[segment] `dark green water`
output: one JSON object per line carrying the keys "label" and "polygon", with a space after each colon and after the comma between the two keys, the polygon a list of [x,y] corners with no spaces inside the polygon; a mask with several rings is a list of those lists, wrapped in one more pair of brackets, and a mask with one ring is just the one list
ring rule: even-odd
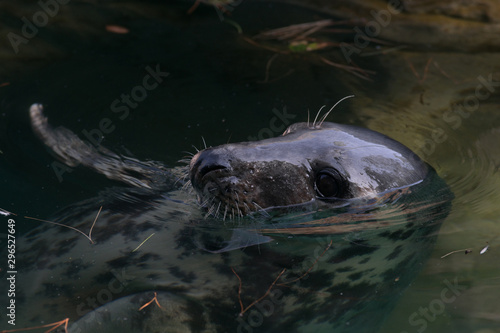
{"label": "dark green water", "polygon": [[[88,174],[89,181],[81,185],[77,173],[85,174],[85,169],[65,175],[61,183],[49,166],[53,161],[33,137],[29,126],[27,109],[34,102],[45,104],[45,111],[53,125],[63,125],[79,134],[99,128],[99,122],[104,118],[110,119],[113,130],[105,135],[102,144],[118,150],[127,148],[139,158],[159,160],[172,167],[187,153],[203,146],[202,136],[209,145],[248,140],[250,136],[258,137],[261,130],[270,127],[270,121],[280,113],[290,114],[277,121],[275,127],[281,131],[293,121],[306,120],[308,108],[314,114],[324,103],[332,103],[349,92],[337,84],[335,77],[337,70],[305,62],[302,56],[280,56],[270,71],[271,80],[293,71],[287,78],[270,83],[258,83],[265,80],[267,63],[274,53],[251,45],[243,40],[234,27],[220,19],[212,7],[202,7],[192,16],[186,15],[186,4],[166,5],[152,2],[144,7],[145,14],[136,13],[133,9],[113,10],[105,6],[71,8],[70,13],[100,13],[96,22],[83,22],[80,28],[76,22],[65,22],[71,27],[51,25],[35,36],[59,49],[59,54],[36,57],[28,54],[28,59],[20,60],[21,68],[12,73],[6,65],[3,81],[11,83],[1,89],[2,103],[2,149],[5,162],[1,167],[8,176],[10,192],[4,199],[11,204],[4,208],[24,214],[42,215],[77,198],[86,197],[102,186],[101,179]],[[318,15],[275,5],[247,5],[233,14],[249,37],[266,28],[284,26],[283,10],[290,11],[290,16],[304,16],[309,20],[317,19]],[[132,100],[132,107],[121,101],[123,94],[131,94],[134,87],[142,84],[148,67],[170,74],[160,84],[137,103]],[[106,32],[105,24],[125,25],[131,33],[123,35]],[[30,51],[33,43],[38,41],[35,37],[31,43],[19,45],[19,58]],[[127,117],[122,111],[114,113],[111,106],[116,99],[120,100],[115,109],[125,106],[130,110]],[[44,198],[52,197],[52,205],[35,199],[42,192]],[[280,134],[277,130],[261,132],[262,137]],[[3,64],[15,63],[15,56]],[[28,199],[25,194],[31,191],[35,194]],[[23,23],[11,18],[18,27]]]}
{"label": "dark green water", "polygon": [[[170,166],[178,166],[178,160],[206,143],[212,145],[278,135],[289,123],[307,120],[307,111],[314,115],[322,105],[331,105],[346,95],[355,94],[356,98],[339,105],[328,120],[358,125],[380,131],[406,144],[436,169],[455,194],[452,212],[441,228],[435,249],[424,269],[401,298],[381,332],[499,332],[498,280],[500,272],[496,258],[500,228],[498,222],[500,143],[499,86],[492,84],[489,95],[471,112],[449,114],[456,104],[466,103],[485,79],[499,80],[500,62],[495,52],[467,53],[403,50],[391,53],[356,58],[359,67],[374,71],[368,82],[343,70],[326,65],[311,54],[283,54],[251,44],[245,39],[267,29],[328,18],[323,14],[284,4],[248,1],[232,8],[231,15],[222,15],[211,6],[200,6],[191,16],[186,13],[192,3],[158,1],[113,3],[73,2],[61,7],[58,13],[16,53],[6,37],[8,33],[22,29],[22,17],[30,17],[40,9],[35,2],[2,3],[2,34],[0,76],[0,169],[2,176],[0,207],[19,215],[46,218],[62,207],[94,196],[102,189],[116,184],[81,167],[58,176],[53,164],[55,160],[31,132],[27,110],[32,103],[42,103],[52,125],[64,125],[81,136],[103,130],[101,123],[106,118],[105,132],[99,143],[118,152],[132,152],[137,158],[161,161]],[[161,72],[161,82],[130,105],[123,101],[123,94],[137,93],[151,71]],[[342,64],[347,64],[338,49],[330,49],[319,54]],[[33,221],[17,218],[18,235],[35,227]],[[118,25],[128,28],[126,35],[106,31],[105,25]],[[447,301],[452,294],[443,291],[453,282],[460,286],[453,300]],[[329,36],[336,42],[352,41],[352,33]],[[457,253],[441,259],[448,252],[472,248],[471,254]],[[282,44],[262,42],[262,46],[280,48]],[[242,30],[241,35],[232,22],[236,22]],[[479,253],[488,244],[488,252]]]}

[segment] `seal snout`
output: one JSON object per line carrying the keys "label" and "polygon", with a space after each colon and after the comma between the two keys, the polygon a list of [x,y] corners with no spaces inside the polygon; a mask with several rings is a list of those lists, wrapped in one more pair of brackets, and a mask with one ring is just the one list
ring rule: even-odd
{"label": "seal snout", "polygon": [[230,165],[229,160],[215,150],[211,148],[200,151],[196,154],[192,159],[190,163],[190,176],[192,183],[195,188],[202,189],[207,179],[206,178],[213,176],[222,170],[229,169]]}
{"label": "seal snout", "polygon": [[207,174],[214,171],[219,170],[226,169],[226,167],[222,165],[214,164],[213,165],[209,164],[202,167],[200,171],[199,169],[199,176],[202,178]]}
{"label": "seal snout", "polygon": [[242,216],[247,214],[253,204],[247,200],[245,186],[241,184],[240,179],[232,164],[237,160],[231,154],[226,147],[215,147],[206,149],[197,153],[191,160],[189,173],[192,185],[197,193],[199,204],[208,210],[208,213],[215,216],[222,215],[224,220],[226,216]]}

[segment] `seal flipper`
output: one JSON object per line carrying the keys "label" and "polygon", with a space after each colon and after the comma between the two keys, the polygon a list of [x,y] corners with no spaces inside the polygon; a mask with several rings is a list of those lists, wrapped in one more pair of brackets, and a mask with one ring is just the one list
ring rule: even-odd
{"label": "seal flipper", "polygon": [[37,136],[45,145],[49,147],[57,158],[68,166],[73,167],[80,165],[84,166],[104,175],[108,178],[113,180],[117,180],[136,187],[158,190],[166,190],[171,189],[176,185],[183,185],[178,182],[181,171],[176,175],[159,162],[151,161],[144,162],[133,158],[119,155],[102,146],[95,147],[81,139],[71,131],[63,127],[54,128],[49,124],[47,119],[43,114],[43,105],[34,103],[30,108],[31,125],[34,132]]}
{"label": "seal flipper", "polygon": [[209,248],[206,244],[203,244],[200,239],[198,245],[201,249],[210,253],[222,253],[229,252],[234,250],[243,249],[251,246],[263,244],[273,241],[271,237],[262,235],[257,232],[258,231],[239,229],[234,229],[231,235],[231,239],[222,243],[220,248],[214,249]]}
{"label": "seal flipper", "polygon": [[194,324],[204,326],[204,332],[215,332],[206,321],[203,314],[206,313],[200,304],[177,296],[168,292],[152,292],[148,291],[135,294],[117,299],[102,306],[86,314],[69,327],[69,333],[84,332],[118,332],[122,333],[151,332],[192,332]]}

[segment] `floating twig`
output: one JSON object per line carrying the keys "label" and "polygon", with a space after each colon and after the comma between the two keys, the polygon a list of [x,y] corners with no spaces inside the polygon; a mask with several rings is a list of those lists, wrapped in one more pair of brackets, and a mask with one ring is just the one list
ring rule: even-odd
{"label": "floating twig", "polygon": [[[361,68],[347,65],[343,65],[338,63],[333,62],[321,56],[319,56],[320,60],[329,65],[335,67],[343,69],[347,71],[356,76],[365,80],[371,81],[371,80],[368,76],[368,74],[375,74],[375,71],[365,70]],[[363,75],[359,74],[362,73]]]}
{"label": "floating twig", "polygon": [[125,34],[129,33],[129,29],[128,29],[125,27],[117,25],[106,25],[105,27],[106,31],[113,33],[120,34]]}
{"label": "floating twig", "polygon": [[142,306],[140,307],[138,311],[140,311],[151,304],[154,301],[160,309],[164,309],[163,308],[159,303],[157,299],[157,292],[154,292],[154,298],[152,299],[148,302]]}
{"label": "floating twig", "polygon": [[280,55],[277,53],[275,53],[268,61],[266,65],[265,78],[263,81],[258,81],[258,83],[267,83],[269,79],[269,72],[272,62]]}
{"label": "floating twig", "polygon": [[102,209],[102,206],[101,206],[98,212],[90,229],[89,234],[89,238],[92,243],[94,243],[91,238],[91,234],[93,230],[95,224]]}
{"label": "floating twig", "polygon": [[247,36],[242,36],[243,40],[244,40],[250,44],[258,47],[262,48],[278,53],[285,54],[289,54],[289,52],[288,51],[284,51],[279,49],[270,47],[256,42],[250,38],[246,37]]}
{"label": "floating twig", "polygon": [[11,215],[17,215],[17,214],[10,212],[4,209],[0,208],[0,215],[8,216]]}
{"label": "floating twig", "polygon": [[64,329],[65,333],[68,333],[67,329],[69,321],[69,318],[66,318],[66,319],[56,322],[44,325],[33,327],[16,329],[10,330],[6,330],[0,331],[0,333],[19,332],[33,330],[43,328],[50,328],[49,330],[45,331],[45,333],[49,333],[54,331],[56,329],[64,325]]}
{"label": "floating twig", "polygon": [[283,75],[278,77],[271,80],[269,80],[269,73],[272,62],[280,55],[277,53],[275,53],[268,61],[266,67],[265,77],[264,80],[260,81],[255,81],[260,84],[270,83],[276,81],[285,77],[291,74],[296,70],[294,69],[289,69],[289,71]]}
{"label": "floating twig", "polygon": [[424,71],[422,77],[420,77],[420,76],[416,70],[411,62],[407,59],[406,60],[410,69],[413,73],[414,75],[417,79],[419,83],[423,83],[426,79],[432,59],[432,57],[428,59],[426,64],[424,68]]}
{"label": "floating twig", "polygon": [[425,81],[428,73],[430,64],[431,64],[432,58],[433,57],[429,58],[426,64],[424,69],[424,73],[422,79],[422,84]]}
{"label": "floating twig", "polygon": [[435,67],[442,75],[450,80],[455,84],[458,84],[462,82],[456,80],[452,77],[440,67],[437,61],[434,61],[433,63]]}
{"label": "floating twig", "polygon": [[201,0],[196,0],[195,2],[190,8],[187,12],[187,14],[191,14],[197,9],[201,2]]}
{"label": "floating twig", "polygon": [[268,296],[271,290],[274,286],[278,280],[286,270],[287,269],[282,270],[277,277],[264,294],[264,295],[259,298],[259,299],[255,300],[249,305],[245,308],[244,307],[242,302],[241,297],[242,282],[240,277],[239,276],[231,266],[231,269],[238,279],[239,281],[238,298],[241,309],[241,310],[239,315],[241,316],[252,307],[263,299]]}
{"label": "floating twig", "polygon": [[365,52],[359,55],[362,57],[367,57],[379,55],[384,55],[388,54],[392,52],[398,51],[408,47],[405,45],[399,45],[401,46],[390,47],[392,48],[382,49],[378,50],[369,52]]}
{"label": "floating twig", "polygon": [[[275,285],[290,287],[286,284],[277,284],[277,282],[287,269],[283,269],[276,278],[263,295],[259,298],[255,300],[249,305],[246,307],[244,307],[241,296],[242,285],[242,281],[240,277],[232,267],[231,268],[232,271],[239,280],[238,295],[238,299],[240,306],[241,311],[239,315],[241,316],[257,303],[269,295],[270,292]],[[332,245],[332,240],[321,254],[319,255],[309,269],[301,276],[288,283],[292,283],[297,281],[305,277],[309,273],[319,260],[326,252]]]}
{"label": "floating twig", "polygon": [[135,248],[132,252],[134,252],[138,250],[142,245],[152,237],[155,233],[153,233],[149,236]]}
{"label": "floating twig", "polygon": [[298,38],[303,38],[325,27],[337,24],[333,20],[327,19],[326,20],[297,24],[292,25],[280,28],[270,30],[259,34],[254,37],[256,39],[269,39],[286,40]]}
{"label": "floating twig", "polygon": [[229,19],[225,19],[224,22],[236,28],[236,29],[238,33],[238,34],[242,34],[243,32],[241,27],[238,23],[234,21]]}
{"label": "floating twig", "polygon": [[68,228],[78,232],[87,238],[92,244],[96,243],[91,238],[92,231],[94,227],[100,213],[102,209],[102,206],[101,206],[91,227],[88,235],[83,232],[80,230],[74,227],[60,223],[45,220],[27,216],[24,216],[25,218],[39,221],[56,225]]}
{"label": "floating twig", "polygon": [[[460,252],[465,251],[465,254],[470,253],[472,251],[469,247],[468,249],[466,249],[456,250],[448,253],[440,257],[441,259],[446,257],[452,254]],[[469,250],[470,252],[468,252]]]}
{"label": "floating twig", "polygon": [[[467,249],[456,250],[448,253],[440,257],[441,259],[446,257],[452,254],[460,252],[465,251],[465,254],[468,254],[472,252],[472,250],[471,248],[467,248]],[[481,255],[488,251],[490,245],[488,244],[478,253]]]}
{"label": "floating twig", "polygon": [[[332,244],[332,239],[325,249],[316,259],[306,272],[301,276],[293,280],[288,282],[288,284],[293,283],[304,278],[313,268],[316,265],[318,261],[326,252],[331,246]],[[289,286],[285,283],[281,284],[277,284],[280,286]]]}

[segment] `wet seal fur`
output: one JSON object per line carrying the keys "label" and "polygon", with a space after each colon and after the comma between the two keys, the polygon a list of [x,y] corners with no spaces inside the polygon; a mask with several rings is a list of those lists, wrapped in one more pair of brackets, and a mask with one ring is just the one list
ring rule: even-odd
{"label": "wet seal fur", "polygon": [[318,126],[311,126],[307,123],[297,123],[290,126],[282,136],[261,141],[230,144],[206,149],[196,154],[190,161],[190,180],[199,197],[199,201],[216,215],[245,215],[251,212],[270,207],[285,207],[319,200],[324,203],[335,204],[347,199],[375,196],[384,192],[413,185],[424,180],[430,168],[407,148],[401,144],[379,133],[352,126],[323,122]]}
{"label": "wet seal fur", "polygon": [[[19,240],[18,254],[23,267],[19,279],[18,326],[34,326],[68,317],[73,321],[70,332],[149,332],[153,331],[218,332],[357,332],[378,327],[394,305],[400,294],[415,277],[432,249],[437,230],[449,211],[452,195],[444,182],[406,147],[376,132],[355,127],[324,122],[292,125],[281,137],[255,142],[224,145],[199,151],[189,162],[189,169],[167,169],[157,162],[143,162],[116,154],[103,147],[94,147],[82,141],[68,129],[50,127],[39,105],[33,105],[30,111],[34,132],[67,165],[83,165],[132,187],[105,190],[99,197],[75,204],[59,212],[51,219],[87,231],[101,205],[102,211],[92,231],[93,243],[70,229],[44,224]],[[154,303],[140,310],[156,294],[160,307]],[[195,191],[182,190],[183,185]]]}

